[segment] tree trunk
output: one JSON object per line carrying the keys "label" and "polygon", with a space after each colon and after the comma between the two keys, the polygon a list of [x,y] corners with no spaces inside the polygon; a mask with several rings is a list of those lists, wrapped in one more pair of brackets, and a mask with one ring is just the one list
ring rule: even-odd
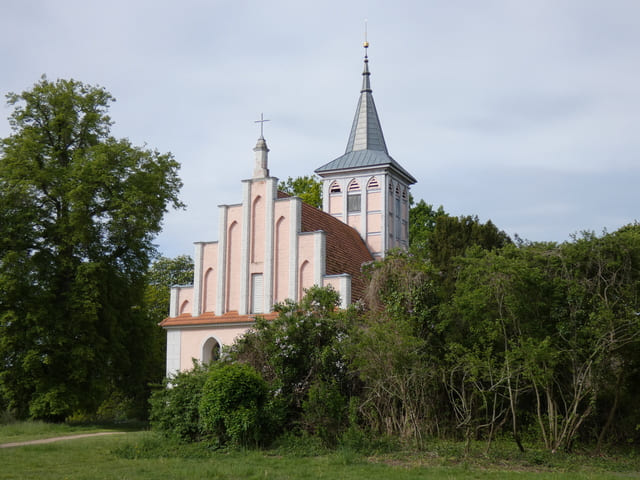
{"label": "tree trunk", "polygon": [[617,376],[616,383],[614,401],[609,412],[607,419],[603,427],[598,436],[597,443],[594,450],[593,455],[600,455],[603,442],[607,432],[613,422],[614,416],[618,406],[623,375],[621,371],[619,371]]}

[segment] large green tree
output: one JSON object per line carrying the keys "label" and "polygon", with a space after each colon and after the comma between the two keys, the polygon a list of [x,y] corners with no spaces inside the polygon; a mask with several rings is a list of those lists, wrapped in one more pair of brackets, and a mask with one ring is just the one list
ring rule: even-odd
{"label": "large green tree", "polygon": [[22,416],[61,420],[73,412],[91,412],[114,390],[133,396],[140,395],[144,384],[143,369],[149,326],[142,308],[146,271],[154,250],[152,240],[160,230],[163,217],[168,208],[183,206],[177,197],[182,183],[178,176],[179,165],[171,155],[134,146],[126,139],[116,139],[110,135],[111,120],[106,113],[113,98],[105,89],[72,80],[49,81],[44,75],[29,91],[8,94],[8,104],[14,109],[9,119],[13,133],[1,142],[0,162],[0,391],[7,405]]}
{"label": "large green tree", "polygon": [[413,205],[413,197],[411,201],[412,204],[409,211],[409,246],[411,250],[421,256],[428,256],[428,251],[436,225],[437,218],[441,216],[447,217],[449,216],[441,205],[436,211],[431,204],[427,204],[424,200],[420,200],[417,204]]}
{"label": "large green tree", "polygon": [[171,287],[175,285],[185,285],[193,283],[194,266],[193,259],[187,255],[180,255],[174,258],[160,257],[153,261],[147,274],[147,284],[145,292],[145,302],[146,308],[152,320],[158,323],[169,315],[170,293]]}
{"label": "large green tree", "polygon": [[181,255],[174,258],[160,257],[153,261],[147,274],[144,298],[144,309],[147,315],[151,331],[149,352],[150,360],[147,366],[149,378],[155,383],[160,381],[164,377],[165,371],[166,349],[166,335],[164,331],[158,324],[165,318],[169,316],[170,292],[172,286],[189,284],[193,283],[194,266],[193,259],[187,255]]}
{"label": "large green tree", "polygon": [[279,182],[278,189],[283,192],[293,196],[298,196],[304,202],[317,208],[322,208],[322,182],[314,175],[293,178],[289,176],[286,182],[283,181]]}

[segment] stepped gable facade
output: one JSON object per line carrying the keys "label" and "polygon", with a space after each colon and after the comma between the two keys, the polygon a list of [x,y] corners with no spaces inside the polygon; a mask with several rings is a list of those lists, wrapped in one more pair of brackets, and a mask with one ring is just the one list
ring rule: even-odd
{"label": "stepped gable facade", "polygon": [[256,317],[275,318],[274,305],[287,299],[301,301],[306,289],[314,285],[331,286],[339,293],[343,308],[363,297],[365,285],[362,276],[362,265],[382,257],[388,249],[408,247],[409,186],[416,180],[388,154],[372,95],[365,42],[363,84],[345,154],[317,169],[323,184],[323,209],[318,209],[277,190],[278,179],[269,175],[267,145],[262,133],[256,144],[253,177],[242,181],[242,203],[219,206],[218,242],[195,242],[193,285],[171,287],[170,316],[160,324],[167,332],[167,375],[191,368],[194,360],[206,363],[218,358],[222,345],[229,345],[252,326]]}

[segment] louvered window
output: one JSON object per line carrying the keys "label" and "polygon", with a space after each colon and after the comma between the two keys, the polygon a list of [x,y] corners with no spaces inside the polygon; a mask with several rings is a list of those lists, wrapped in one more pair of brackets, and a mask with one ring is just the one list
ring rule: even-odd
{"label": "louvered window", "polygon": [[332,193],[341,193],[341,188],[338,182],[334,181],[330,186],[329,190],[331,194]]}
{"label": "louvered window", "polygon": [[378,180],[374,177],[372,177],[369,181],[367,187],[367,189],[371,190],[375,189],[379,189],[380,187]]}
{"label": "louvered window", "polygon": [[348,192],[353,192],[360,191],[360,186],[356,180],[352,180],[349,184],[348,187]]}

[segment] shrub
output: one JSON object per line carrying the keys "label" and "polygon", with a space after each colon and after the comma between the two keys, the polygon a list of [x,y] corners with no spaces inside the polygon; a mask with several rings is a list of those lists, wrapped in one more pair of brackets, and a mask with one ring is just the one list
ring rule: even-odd
{"label": "shrub", "polygon": [[326,446],[335,447],[340,431],[345,427],[347,416],[347,401],[340,391],[338,384],[334,381],[327,382],[321,381],[317,381],[310,387],[307,399],[303,403],[303,409],[302,422],[306,429],[319,436]]}
{"label": "shrub", "polygon": [[266,383],[257,371],[247,364],[234,363],[230,364],[216,364],[211,368],[204,386],[199,408],[202,429],[221,445],[230,444],[238,446],[254,446],[262,443],[266,435],[266,406],[268,395],[268,388]]}
{"label": "shrub", "polygon": [[[322,288],[315,286],[307,290],[306,295],[300,303],[286,301],[274,307],[279,316],[270,322],[259,318],[254,328],[237,341],[230,351],[231,358],[252,365],[270,385],[274,393],[274,399],[282,414],[274,426],[295,427],[302,421],[308,431],[316,431],[312,418],[317,413],[312,413],[304,420],[304,402],[308,400],[310,388],[316,383],[334,384],[336,393],[349,397],[353,395],[353,376],[348,370],[348,360],[343,352],[357,310],[353,307],[346,311],[338,311],[339,295],[331,286]],[[310,404],[308,410],[317,408]],[[326,393],[315,391],[318,395]],[[321,412],[320,417],[326,416]]]}
{"label": "shrub", "polygon": [[165,437],[177,439],[181,441],[194,441],[199,439],[201,433],[200,426],[199,405],[203,387],[207,378],[208,367],[199,365],[194,361],[194,368],[186,372],[180,372],[165,380],[164,387],[153,392],[150,399],[151,408],[150,419],[152,427],[157,430]]}

